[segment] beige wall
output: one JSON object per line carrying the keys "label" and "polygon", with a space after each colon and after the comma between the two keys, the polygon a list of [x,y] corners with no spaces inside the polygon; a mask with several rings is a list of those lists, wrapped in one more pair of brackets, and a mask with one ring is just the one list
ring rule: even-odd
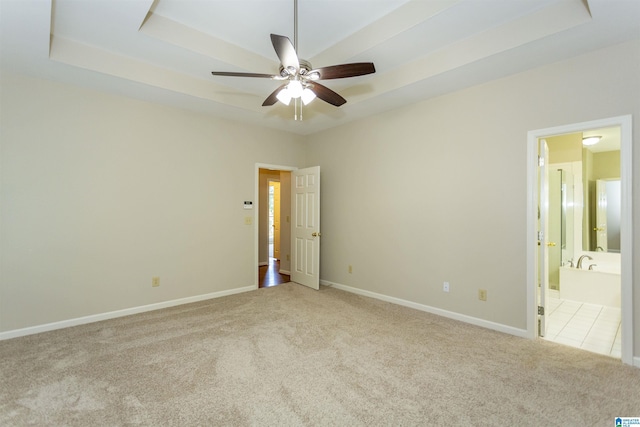
{"label": "beige wall", "polygon": [[[633,113],[635,141],[640,138],[640,42],[628,43],[474,87],[303,138],[278,132],[238,125],[210,117],[49,82],[2,75],[2,151],[0,331],[250,285],[254,276],[254,228],[244,225],[242,201],[254,198],[255,163],[322,166],[322,279],[525,330],[526,324],[527,131]],[[634,222],[634,265],[640,265],[640,222]],[[634,213],[640,210],[640,174],[634,174]],[[634,274],[634,305],[640,307],[640,272]],[[635,318],[635,355],[640,356],[640,315]],[[634,150],[633,168],[640,171],[640,150]],[[477,300],[478,287],[488,290],[487,302]],[[161,276],[161,287],[150,287],[151,276]],[[451,293],[441,291],[444,280],[451,282]]]}
{"label": "beige wall", "polygon": [[[322,169],[322,252],[321,277],[325,280],[521,329],[526,329],[526,301],[527,131],[628,114],[634,115],[634,140],[640,139],[640,44],[635,42],[613,47],[443,96],[310,136],[308,145],[307,165],[320,165]],[[640,222],[634,224],[634,265],[640,265]],[[637,268],[634,274],[634,307],[640,307],[640,272]],[[640,205],[640,174],[634,174],[634,208],[637,213]],[[640,355],[640,316],[635,317],[635,356]],[[488,302],[478,301],[478,288],[488,289]],[[640,171],[640,150],[635,150],[633,168]],[[442,292],[443,281],[450,281],[451,293]],[[353,265],[353,275],[347,272],[348,264]]]}
{"label": "beige wall", "polygon": [[[1,242],[0,331],[4,331],[255,285],[254,226],[244,224],[243,201],[255,198],[255,163],[304,165],[304,147],[297,135],[240,125],[212,117],[46,81],[7,75],[1,76],[2,146]],[[160,288],[151,288],[151,277],[160,276]]]}

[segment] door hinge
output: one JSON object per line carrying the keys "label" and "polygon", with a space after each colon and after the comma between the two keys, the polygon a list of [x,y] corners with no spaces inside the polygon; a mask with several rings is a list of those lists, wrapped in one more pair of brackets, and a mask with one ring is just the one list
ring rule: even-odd
{"label": "door hinge", "polygon": [[538,306],[538,315],[543,315],[545,314],[545,310],[543,306]]}
{"label": "door hinge", "polygon": [[542,156],[538,156],[538,166],[540,167],[544,166],[545,162],[544,158]]}
{"label": "door hinge", "polygon": [[544,236],[543,232],[542,231],[538,231],[538,240],[541,241],[543,240]]}

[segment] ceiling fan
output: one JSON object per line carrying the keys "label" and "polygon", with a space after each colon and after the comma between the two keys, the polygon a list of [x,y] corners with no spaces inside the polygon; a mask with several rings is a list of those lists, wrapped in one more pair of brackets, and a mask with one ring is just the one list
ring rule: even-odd
{"label": "ceiling fan", "polygon": [[334,91],[319,83],[318,80],[325,80],[352,77],[375,73],[374,63],[367,62],[343,64],[317,68],[313,68],[309,62],[298,57],[297,50],[298,17],[297,8],[297,0],[294,0],[294,44],[288,37],[274,34],[270,35],[273,47],[281,63],[278,75],[254,73],[213,71],[212,74],[216,76],[267,78],[284,82],[264,100],[262,106],[273,106],[278,100],[288,106],[293,98],[297,109],[299,99],[305,106],[316,97],[330,104],[338,107],[346,103],[346,99]]}

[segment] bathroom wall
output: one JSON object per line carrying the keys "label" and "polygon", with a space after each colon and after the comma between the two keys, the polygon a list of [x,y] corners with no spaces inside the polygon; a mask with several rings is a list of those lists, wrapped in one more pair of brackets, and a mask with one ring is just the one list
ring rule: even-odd
{"label": "bathroom wall", "polygon": [[592,160],[593,168],[591,178],[592,180],[603,179],[620,179],[620,150],[615,151],[599,152],[594,153]]}

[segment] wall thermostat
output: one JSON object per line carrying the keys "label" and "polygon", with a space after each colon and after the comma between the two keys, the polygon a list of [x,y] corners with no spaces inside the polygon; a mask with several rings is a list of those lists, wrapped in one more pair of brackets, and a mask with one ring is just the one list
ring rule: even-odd
{"label": "wall thermostat", "polygon": [[245,210],[249,210],[253,209],[253,202],[251,201],[244,201],[244,208]]}

